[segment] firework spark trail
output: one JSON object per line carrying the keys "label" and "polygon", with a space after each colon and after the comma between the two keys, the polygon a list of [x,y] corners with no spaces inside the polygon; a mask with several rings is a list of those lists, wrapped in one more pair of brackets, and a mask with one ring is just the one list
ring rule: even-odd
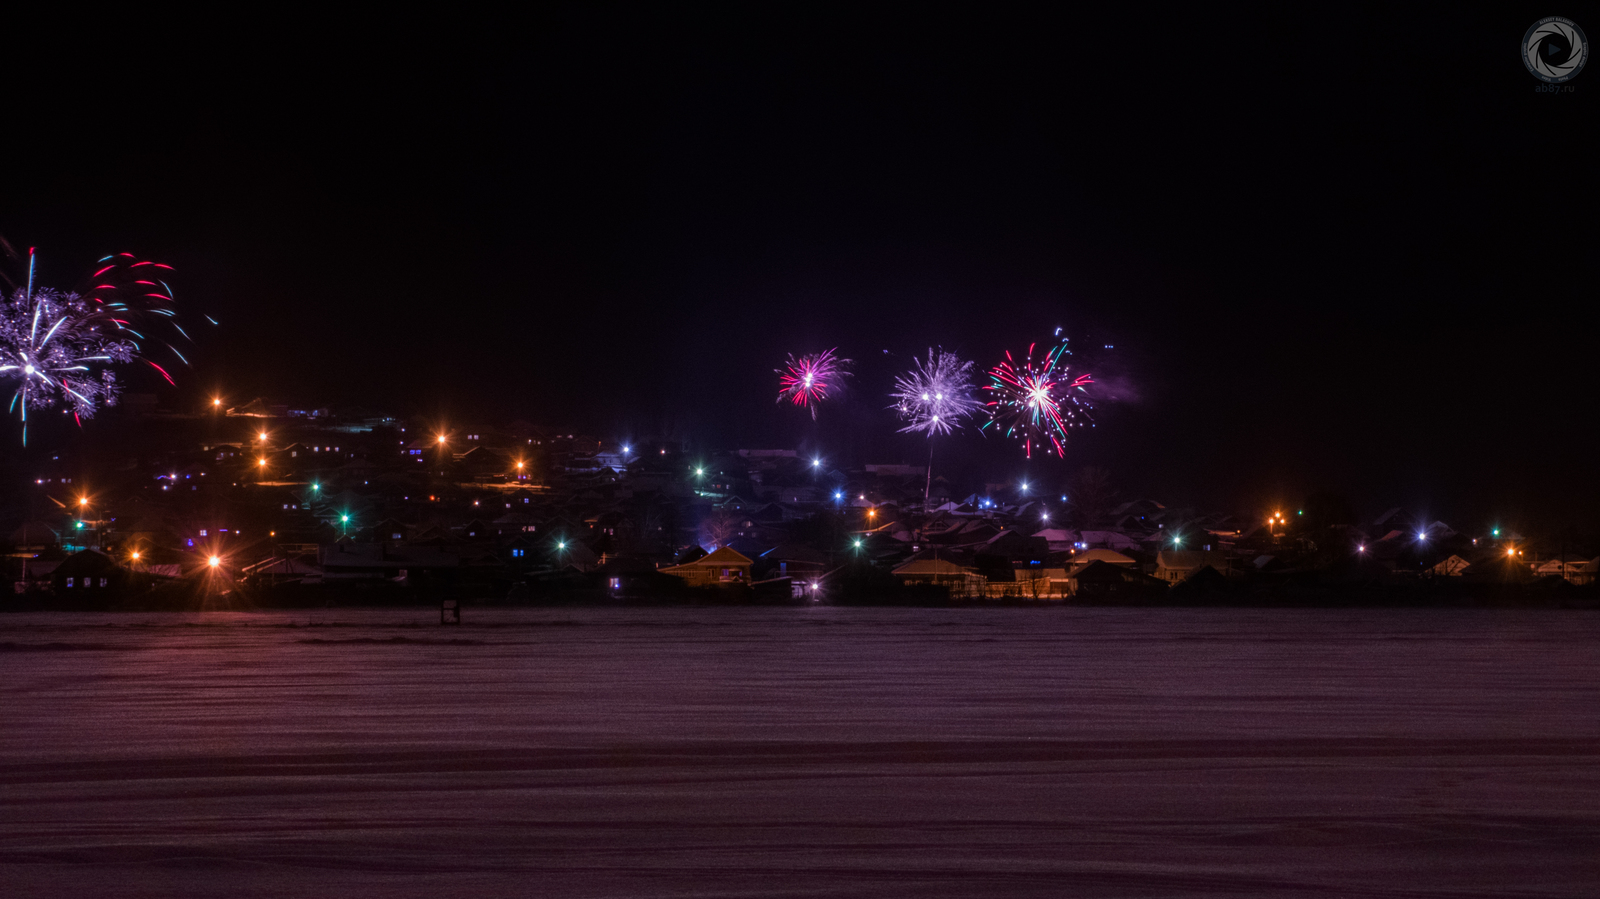
{"label": "firework spark trail", "polygon": [[1093,425],[1092,408],[1086,388],[1095,382],[1089,374],[1073,377],[1063,359],[1069,353],[1064,341],[1036,362],[1033,357],[1037,344],[1031,345],[1024,361],[1019,365],[1008,351],[1004,362],[989,371],[990,383],[984,387],[993,397],[986,405],[991,419],[983,427],[993,427],[1005,436],[1021,439],[1029,459],[1035,445],[1045,446],[1046,440],[1062,458],[1069,428]]}
{"label": "firework spark trail", "polygon": [[[163,283],[142,279],[143,271],[170,270],[170,266],[144,261],[127,253],[106,257],[92,277],[95,285],[81,294],[34,286],[35,258],[30,248],[27,288],[16,290],[9,299],[0,297],[0,377],[19,379],[10,406],[21,410],[24,446],[29,406],[36,410],[64,406],[79,420],[92,417],[101,406],[114,405],[121,391],[110,365],[143,359],[172,383],[171,374],[145,355],[144,334],[129,325],[153,315],[175,328],[172,291]],[[186,362],[171,343],[161,343],[177,357]]]}
{"label": "firework spark trail", "polygon": [[961,426],[961,422],[983,408],[983,404],[973,397],[970,375],[974,362],[961,360],[956,354],[939,349],[929,348],[927,364],[915,359],[914,368],[897,378],[891,397],[897,401],[892,407],[908,425],[899,432],[919,432],[931,437],[937,434],[948,434]]}
{"label": "firework spark trail", "polygon": [[852,375],[848,370],[851,360],[835,357],[836,347],[821,353],[799,356],[789,355],[785,368],[775,370],[780,376],[780,389],[776,401],[781,402],[787,399],[797,406],[808,407],[814,421],[817,417],[817,405],[829,397],[830,392],[842,388],[843,379]]}

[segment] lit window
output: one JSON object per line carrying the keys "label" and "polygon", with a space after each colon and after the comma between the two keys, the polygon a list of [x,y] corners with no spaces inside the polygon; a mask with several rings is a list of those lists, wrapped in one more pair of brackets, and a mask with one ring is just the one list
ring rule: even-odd
{"label": "lit window", "polygon": [[75,585],[75,579],[71,577],[66,579],[66,586],[69,588],[73,588]]}
{"label": "lit window", "polygon": [[202,538],[208,536],[208,531],[205,529],[200,529],[199,533]]}

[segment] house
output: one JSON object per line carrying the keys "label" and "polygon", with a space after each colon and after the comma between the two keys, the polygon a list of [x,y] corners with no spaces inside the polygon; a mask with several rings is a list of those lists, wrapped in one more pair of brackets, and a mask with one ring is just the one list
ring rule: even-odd
{"label": "house", "polygon": [[1231,570],[1227,554],[1219,551],[1194,551],[1160,550],[1157,554],[1155,577],[1169,583],[1176,583],[1187,579],[1206,567],[1210,567],[1225,575]]}
{"label": "house", "polygon": [[244,567],[239,573],[242,579],[253,584],[275,585],[287,583],[320,584],[325,570],[317,563],[314,556],[294,555],[287,554],[268,558]]}
{"label": "house", "polygon": [[58,545],[60,541],[57,532],[46,523],[38,521],[27,521],[10,534],[9,541],[17,552],[38,552]]}
{"label": "house", "polygon": [[1113,550],[1103,548],[1080,551],[1070,557],[1073,575],[1095,562],[1101,562],[1121,568],[1132,570],[1137,566],[1136,560],[1128,556]]}
{"label": "house", "polygon": [[1009,528],[987,539],[983,546],[975,549],[982,554],[1002,557],[1013,563],[1020,562],[1030,566],[1040,566],[1046,562],[1050,553],[1048,542],[1045,538],[1026,535],[1017,530]]}
{"label": "house", "polygon": [[1101,547],[1120,551],[1137,551],[1140,547],[1140,542],[1120,532],[1103,530],[1081,530],[1078,536],[1078,542],[1081,548],[1089,549]]}
{"label": "house", "polygon": [[98,597],[105,597],[121,591],[128,585],[128,570],[100,551],[93,549],[86,549],[68,556],[52,571],[52,585],[57,596],[80,601],[88,601]]}
{"label": "house", "polygon": [[690,562],[661,569],[662,573],[680,578],[691,587],[737,584],[750,584],[752,559],[728,547],[724,547]]}
{"label": "house", "polygon": [[1589,560],[1568,560],[1555,559],[1531,565],[1531,569],[1537,577],[1561,577],[1578,586],[1595,583],[1597,569],[1600,569],[1600,557]]}
{"label": "house", "polygon": [[449,578],[463,566],[460,554],[430,547],[412,547],[400,552],[381,545],[354,545],[346,543],[337,543],[320,549],[318,563],[322,570],[324,582],[390,579],[401,582],[413,581],[422,577]]}
{"label": "house", "polygon": [[1159,596],[1164,582],[1141,574],[1134,570],[1097,559],[1070,576],[1072,596],[1081,600],[1096,600],[1125,601],[1143,596]]}
{"label": "house", "polygon": [[970,568],[962,566],[948,560],[934,557],[911,560],[893,569],[892,574],[906,585],[922,584],[947,587],[952,594],[961,596],[979,594],[984,591],[987,579]]}
{"label": "house", "polygon": [[1033,536],[1046,540],[1049,552],[1068,552],[1076,548],[1078,539],[1076,530],[1054,528],[1037,531]]}
{"label": "house", "polygon": [[760,555],[759,564],[762,578],[796,578],[809,581],[821,576],[827,570],[827,559],[823,554],[807,546],[796,544],[781,544]]}

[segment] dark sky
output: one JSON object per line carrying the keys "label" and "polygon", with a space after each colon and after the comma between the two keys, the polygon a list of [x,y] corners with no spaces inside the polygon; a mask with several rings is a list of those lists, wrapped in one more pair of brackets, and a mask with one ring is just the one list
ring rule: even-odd
{"label": "dark sky", "polygon": [[[171,405],[209,393],[372,405],[447,419],[524,417],[619,436],[672,430],[703,446],[819,442],[840,456],[918,459],[923,443],[895,436],[883,393],[909,357],[939,343],[987,365],[1065,326],[1083,362],[1126,388],[1062,462],[1030,464],[1043,477],[1106,464],[1126,491],[1199,504],[1293,503],[1312,489],[1340,489],[1363,509],[1397,503],[1464,519],[1573,520],[1597,513],[1596,117],[1600,67],[1579,74],[1570,94],[1542,94],[1518,57],[1523,32],[1551,9],[1513,4],[1497,10],[1267,16],[1205,8],[1044,17],[919,9],[873,18],[807,6],[707,12],[573,8],[539,15],[261,21],[148,21],[133,29],[45,31],[7,67],[12,99],[0,235],[41,249],[44,282],[70,286],[103,254],[128,249],[175,264],[180,302],[218,318]],[[854,396],[825,412],[819,431],[771,401],[783,355],[834,347],[859,362]],[[1023,471],[1021,450],[971,436],[949,444],[950,458],[999,478]],[[1600,37],[1600,9],[1557,9]]]}

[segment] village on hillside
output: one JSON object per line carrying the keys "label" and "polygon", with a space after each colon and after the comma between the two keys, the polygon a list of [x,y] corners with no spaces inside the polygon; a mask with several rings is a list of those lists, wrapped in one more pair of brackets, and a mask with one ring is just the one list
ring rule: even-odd
{"label": "village on hillside", "polygon": [[290,408],[258,401],[200,416],[150,416],[143,429],[157,436],[131,445],[116,464],[52,455],[32,477],[34,494],[8,524],[6,563],[15,603],[36,607],[112,607],[233,597],[260,602],[398,601],[444,595],[499,601],[589,601],[687,598],[761,602],[984,601],[1099,602],[1241,601],[1336,590],[1589,588],[1597,582],[1598,548],[1560,535],[1525,535],[1500,526],[1460,527],[1394,507],[1365,523],[1318,507],[1212,511],[1170,507],[1155,499],[1118,497],[1103,473],[1090,469],[1068,484],[988,483],[958,488],[920,466],[876,463],[845,470],[789,449],[739,449],[697,457],[668,440],[615,441],[524,423],[443,428],[371,413]]}

